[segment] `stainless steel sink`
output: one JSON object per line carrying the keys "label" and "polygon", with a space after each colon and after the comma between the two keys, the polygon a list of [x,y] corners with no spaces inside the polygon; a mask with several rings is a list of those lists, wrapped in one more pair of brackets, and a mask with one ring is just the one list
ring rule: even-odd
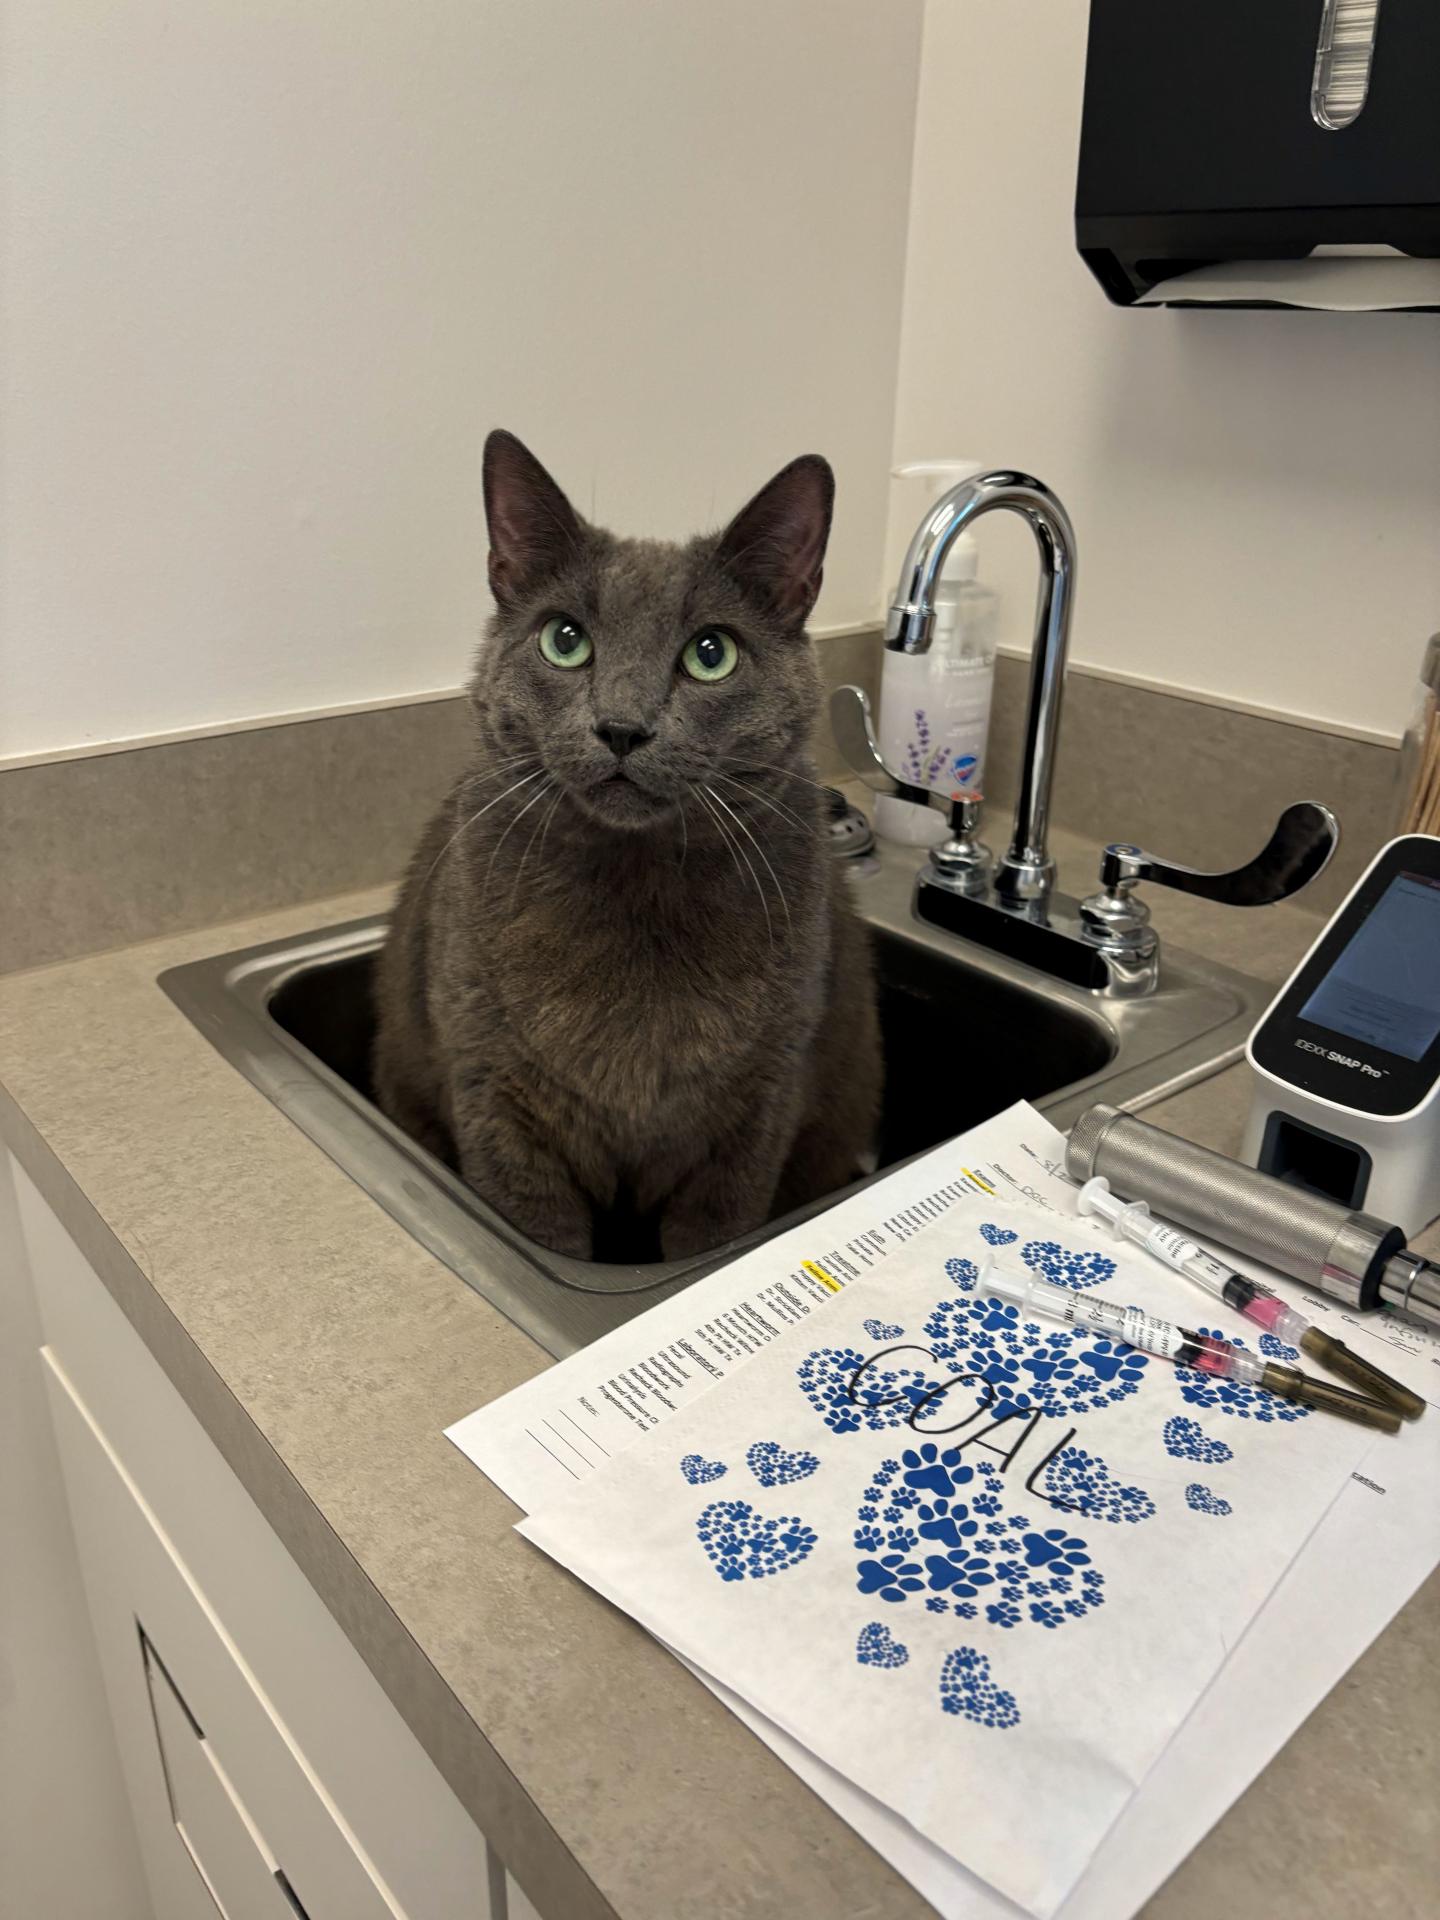
{"label": "stainless steel sink", "polygon": [[[830,1204],[837,1194],[695,1260],[647,1260],[638,1245],[616,1260],[586,1263],[553,1253],[526,1238],[377,1110],[369,1096],[372,971],[387,926],[376,917],[174,968],[159,977],[162,988],[219,1050],[417,1239],[555,1355],[567,1354],[703,1274]],[[856,901],[874,933],[886,1064],[880,1170],[951,1137],[1024,1097],[1063,1129],[1095,1098],[1136,1109],[1237,1059],[1272,991],[1246,976],[1172,949],[1165,954],[1158,993],[1120,1002],[1048,978],[916,921],[911,910],[916,850],[883,845],[876,854],[850,862]]]}

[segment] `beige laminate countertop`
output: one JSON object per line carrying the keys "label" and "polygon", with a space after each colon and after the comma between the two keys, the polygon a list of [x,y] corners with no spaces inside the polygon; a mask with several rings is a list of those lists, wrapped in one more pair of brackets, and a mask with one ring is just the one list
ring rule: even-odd
{"label": "beige laminate countertop", "polygon": [[[446,1425],[545,1366],[543,1352],[421,1247],[211,1047],[154,984],[163,968],[380,910],[387,896],[372,891],[0,979],[0,1129],[459,1797],[495,1841],[547,1920],[822,1920],[917,1920],[932,1911],[671,1656],[513,1532],[514,1507],[442,1437]],[[1213,1914],[1408,1920],[1440,1911],[1435,1804],[1440,1579],[1431,1579],[1146,1908],[1150,1920],[1210,1920]],[[1293,907],[1247,916],[1157,896],[1157,921],[1189,946],[1278,980],[1317,924]],[[1237,1145],[1248,1087],[1234,1068],[1150,1111],[1148,1118],[1216,1146]]]}

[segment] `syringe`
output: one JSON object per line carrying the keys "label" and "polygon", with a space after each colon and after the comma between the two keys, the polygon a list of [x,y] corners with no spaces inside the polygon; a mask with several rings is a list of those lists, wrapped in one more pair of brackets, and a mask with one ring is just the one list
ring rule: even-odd
{"label": "syringe", "polygon": [[1256,1386],[1303,1405],[1324,1410],[1386,1433],[1399,1432],[1400,1416],[1390,1408],[1206,1334],[1182,1328],[1133,1308],[1049,1281],[1029,1271],[1022,1273],[1001,1266],[992,1254],[982,1266],[976,1284],[977,1292],[994,1296],[1021,1308],[1106,1333],[1107,1337],[1216,1378],[1228,1378]]}
{"label": "syringe", "polygon": [[1111,1191],[1106,1177],[1094,1177],[1081,1188],[1077,1204],[1082,1215],[1098,1215],[1120,1235],[1141,1246],[1210,1294],[1281,1340],[1296,1347],[1347,1381],[1364,1395],[1393,1407],[1406,1420],[1415,1420],[1425,1411],[1425,1400],[1329,1334],[1263,1286],[1232,1269],[1208,1253],[1177,1228],[1154,1218],[1145,1202],[1126,1203]]}

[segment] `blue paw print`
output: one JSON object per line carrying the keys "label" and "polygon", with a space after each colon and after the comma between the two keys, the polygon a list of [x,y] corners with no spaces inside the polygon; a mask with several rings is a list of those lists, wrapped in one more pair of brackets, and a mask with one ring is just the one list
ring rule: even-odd
{"label": "blue paw print", "polygon": [[1266,1356],[1286,1364],[1294,1364],[1299,1358],[1299,1349],[1286,1343],[1273,1333],[1263,1331],[1258,1338],[1258,1350]]}
{"label": "blue paw print", "polygon": [[948,1654],[942,1667],[939,1688],[942,1711],[968,1719],[978,1725],[998,1730],[1008,1729],[1018,1724],[1021,1716],[1013,1694],[997,1686],[991,1676],[991,1665],[988,1657],[974,1648],[962,1647]]}
{"label": "blue paw print", "polygon": [[908,1663],[909,1648],[894,1639],[889,1628],[880,1622],[873,1622],[862,1628],[857,1639],[856,1656],[858,1663],[881,1669],[895,1669]]}
{"label": "blue paw print", "polygon": [[904,1328],[897,1324],[887,1323],[875,1318],[868,1318],[862,1323],[864,1331],[871,1339],[882,1342],[900,1339],[904,1333]]}
{"label": "blue paw print", "polygon": [[945,1273],[960,1292],[972,1292],[979,1277],[979,1267],[971,1260],[964,1258],[952,1258],[945,1263]]}
{"label": "blue paw print", "polygon": [[1152,1498],[1138,1486],[1123,1486],[1114,1481],[1106,1464],[1097,1456],[1075,1447],[1067,1447],[1049,1462],[1044,1475],[1045,1490],[1055,1499],[1069,1504],[1089,1518],[1102,1520],[1114,1524],[1140,1522],[1154,1516],[1155,1508]]}
{"label": "blue paw print", "polygon": [[908,1593],[923,1591],[925,1584],[919,1565],[906,1560],[902,1553],[891,1553],[879,1560],[869,1559],[860,1562],[857,1568],[859,1593],[866,1595],[878,1594],[881,1599],[893,1603],[902,1603]]}
{"label": "blue paw print", "polygon": [[808,1477],[816,1471],[820,1464],[818,1457],[807,1450],[786,1450],[774,1441],[758,1441],[749,1448],[746,1457],[751,1470],[760,1485],[768,1488],[789,1484]]}
{"label": "blue paw print", "polygon": [[1021,1260],[1053,1283],[1078,1290],[1087,1289],[1111,1278],[1116,1273],[1116,1261],[1101,1252],[1070,1250],[1052,1240],[1028,1241],[1021,1249]]}
{"label": "blue paw print", "polygon": [[1020,1237],[1014,1230],[1001,1227],[992,1223],[982,1223],[979,1228],[980,1236],[991,1246],[998,1247],[1014,1243]]}
{"label": "blue paw print", "polygon": [[760,1578],[787,1571],[808,1557],[816,1545],[817,1535],[796,1517],[762,1518],[746,1501],[714,1501],[703,1510],[696,1523],[697,1538],[719,1577],[726,1582]]}
{"label": "blue paw print", "polygon": [[1199,1482],[1186,1486],[1186,1504],[1193,1511],[1217,1517],[1231,1516],[1233,1510],[1229,1502],[1216,1494]]}
{"label": "blue paw print", "polygon": [[[926,1609],[974,1619],[977,1599],[990,1598],[985,1617],[1006,1628],[1019,1623],[1023,1598],[1054,1608],[1054,1616],[1030,1614],[1048,1627],[1079,1616],[1102,1601],[1098,1582],[1075,1595],[1079,1605],[1067,1613],[1057,1603],[1072,1595],[1080,1569],[1091,1570],[1086,1541],[1062,1527],[1039,1532],[1023,1514],[983,1522],[959,1495],[975,1484],[990,1507],[998,1507],[1004,1482],[998,1465],[984,1460],[971,1467],[958,1448],[927,1443],[881,1465],[859,1511],[864,1523],[855,1531],[858,1591],[897,1605],[924,1591]],[[1109,1489],[1112,1493],[1147,1498],[1136,1489]],[[900,1502],[916,1500],[915,1481],[926,1496],[913,1507]],[[883,1542],[875,1516],[889,1529]]]}
{"label": "blue paw print", "polygon": [[706,1461],[699,1453],[690,1453],[680,1460],[680,1470],[685,1480],[692,1485],[703,1485],[723,1477],[729,1469],[722,1461]]}
{"label": "blue paw print", "polygon": [[[994,1392],[987,1410],[992,1419],[1038,1410],[1054,1418],[1100,1409],[1132,1395],[1147,1377],[1148,1357],[1130,1348],[1095,1336],[1091,1331],[1048,1329],[1022,1320],[1015,1306],[972,1294],[941,1301],[926,1320],[924,1330],[938,1363],[957,1374],[980,1376]],[[959,1261],[946,1263],[952,1278]]]}
{"label": "blue paw print", "polygon": [[930,1590],[948,1595],[955,1599],[973,1599],[981,1588],[995,1583],[989,1562],[983,1552],[951,1552],[943,1556],[936,1555],[927,1557],[925,1564]]}
{"label": "blue paw print", "polygon": [[970,1515],[970,1511],[965,1504],[956,1502],[953,1507],[948,1499],[938,1498],[931,1504],[922,1504],[917,1511],[920,1536],[947,1547],[959,1547],[979,1534],[981,1523]]}
{"label": "blue paw print", "polygon": [[1026,1532],[1023,1537],[1027,1566],[1032,1568],[1054,1564],[1051,1571],[1062,1572],[1066,1568],[1088,1567],[1090,1559],[1083,1539],[1068,1535],[1064,1528],[1051,1528],[1042,1532]]}
{"label": "blue paw print", "polygon": [[902,1476],[904,1486],[920,1494],[947,1496],[974,1480],[975,1470],[964,1461],[960,1448],[952,1447],[941,1451],[936,1444],[928,1442],[917,1449],[906,1450],[901,1457],[905,1471]]}
{"label": "blue paw print", "polygon": [[838,1435],[866,1429],[875,1433],[902,1426],[935,1383],[921,1370],[901,1365],[867,1368],[852,1400],[849,1386],[866,1357],[853,1349],[822,1348],[808,1354],[796,1371],[801,1390],[828,1427]]}
{"label": "blue paw print", "polygon": [[1148,1364],[1146,1356],[1121,1342],[1114,1343],[1101,1337],[1092,1347],[1080,1356],[1080,1364],[1089,1369],[1097,1379],[1107,1384],[1126,1379],[1136,1383],[1143,1377],[1143,1368]]}
{"label": "blue paw print", "polygon": [[1224,1441],[1207,1437],[1197,1422],[1184,1416],[1176,1415],[1167,1420],[1162,1431],[1163,1442],[1167,1452],[1173,1457],[1203,1464],[1223,1463],[1233,1458],[1233,1451]]}
{"label": "blue paw print", "polygon": [[[1311,1410],[1267,1391],[1236,1380],[1215,1377],[1195,1369],[1176,1368],[1175,1377],[1185,1401],[1200,1407],[1217,1409],[1225,1415],[1265,1423],[1276,1421],[1290,1422],[1307,1417]],[[1214,1338],[1228,1338],[1233,1346],[1244,1349],[1244,1341],[1203,1327],[1200,1332]]]}
{"label": "blue paw print", "polygon": [[1055,1628],[1062,1624],[1066,1616],[1064,1608],[1054,1602],[1042,1600],[1032,1603],[1029,1609],[1030,1618],[1045,1628]]}

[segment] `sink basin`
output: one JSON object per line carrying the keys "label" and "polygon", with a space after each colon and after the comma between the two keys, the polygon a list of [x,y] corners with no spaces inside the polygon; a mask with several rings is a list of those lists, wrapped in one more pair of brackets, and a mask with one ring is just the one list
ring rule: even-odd
{"label": "sink basin", "polygon": [[[831,1204],[836,1194],[700,1257],[684,1261],[651,1260],[642,1241],[605,1249],[616,1257],[586,1263],[542,1248],[511,1226],[444,1165],[400,1131],[370,1100],[371,982],[387,923],[375,917],[197,962],[163,973],[159,984],[216,1047],[424,1245],[555,1355],[568,1353],[707,1272]],[[883,845],[877,854],[851,862],[855,899],[874,936],[886,1072],[878,1172],[1026,1098],[1063,1128],[1096,1098],[1135,1109],[1230,1063],[1271,995],[1268,987],[1184,953],[1166,956],[1160,991],[1145,1000],[1111,1002],[971,947],[914,919],[910,906],[916,851]]]}

